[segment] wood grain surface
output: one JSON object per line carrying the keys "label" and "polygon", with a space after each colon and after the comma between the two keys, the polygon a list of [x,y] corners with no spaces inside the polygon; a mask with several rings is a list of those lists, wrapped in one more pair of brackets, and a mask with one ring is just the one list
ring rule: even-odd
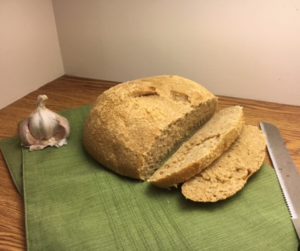
{"label": "wood grain surface", "polygon": [[[58,111],[64,109],[68,109],[90,104],[93,104],[97,97],[105,90],[117,84],[116,82],[104,81],[81,78],[69,76],[63,76],[47,84],[8,106],[0,110],[0,139],[17,135],[18,131],[18,122],[26,117],[34,110],[37,96],[41,94],[46,94],[49,98],[46,103],[47,107],[53,111]],[[274,103],[242,99],[219,96],[219,110],[232,105],[240,105],[244,107],[244,111],[246,123],[258,126],[260,121],[270,122],[276,125],[281,132],[287,147],[299,171],[300,171],[300,107]],[[0,154],[0,250],[26,250],[26,244],[23,202],[15,187],[11,178],[2,154]],[[265,162],[271,165],[268,155]]]}

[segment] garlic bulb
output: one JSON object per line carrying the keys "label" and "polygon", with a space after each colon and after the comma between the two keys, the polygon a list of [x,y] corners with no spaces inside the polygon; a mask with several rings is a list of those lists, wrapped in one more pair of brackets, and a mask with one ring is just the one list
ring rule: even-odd
{"label": "garlic bulb", "polygon": [[36,107],[35,111],[32,112],[27,119],[22,122],[19,129],[19,135],[21,139],[21,144],[26,147],[28,147],[30,151],[42,149],[48,146],[54,146],[59,147],[67,144],[67,138],[69,134],[70,130],[69,123],[67,119],[52,111],[46,108],[45,103],[48,98],[46,95],[39,95],[37,100]]}

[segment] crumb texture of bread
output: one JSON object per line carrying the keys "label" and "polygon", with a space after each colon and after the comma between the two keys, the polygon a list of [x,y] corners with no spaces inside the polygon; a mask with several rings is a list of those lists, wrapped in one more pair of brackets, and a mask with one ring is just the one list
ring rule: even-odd
{"label": "crumb texture of bread", "polygon": [[202,86],[193,81],[177,76],[165,75],[134,80],[119,84],[102,93],[98,98],[89,113],[85,122],[83,134],[83,143],[85,148],[90,155],[104,166],[121,175],[142,180],[149,178],[153,173],[162,163],[168,154],[175,150],[178,146],[198,128],[213,116],[217,107],[217,98],[210,92]]}
{"label": "crumb texture of bread", "polygon": [[186,182],[182,186],[182,194],[188,199],[198,202],[215,202],[219,200],[223,200],[235,194],[244,187],[247,181],[252,174],[259,170],[265,158],[266,150],[266,137],[258,127],[249,125],[245,125],[241,134],[228,150],[203,171]]}
{"label": "crumb texture of bread", "polygon": [[208,166],[226,150],[227,150],[240,134],[244,124],[243,108],[240,106],[231,106],[233,107],[225,108],[217,113],[201,128],[187,141],[181,146],[169,160],[148,179],[149,182],[159,187],[168,188],[173,186],[177,187],[178,184],[184,182],[200,172]]}

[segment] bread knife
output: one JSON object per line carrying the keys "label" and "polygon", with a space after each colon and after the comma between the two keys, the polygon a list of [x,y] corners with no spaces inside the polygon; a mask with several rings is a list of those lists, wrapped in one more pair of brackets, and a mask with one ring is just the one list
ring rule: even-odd
{"label": "bread knife", "polygon": [[[300,174],[295,165],[286,147],[283,139],[278,129],[275,125],[268,123],[264,122],[260,122],[260,126],[263,132],[267,138],[267,148],[277,176],[287,205],[291,215],[291,219],[299,239],[300,239]],[[298,251],[300,250],[300,246],[299,244]]]}

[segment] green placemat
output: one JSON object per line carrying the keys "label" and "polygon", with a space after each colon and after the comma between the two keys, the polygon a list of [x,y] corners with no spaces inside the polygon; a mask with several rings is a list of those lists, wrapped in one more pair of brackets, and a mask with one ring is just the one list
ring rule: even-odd
{"label": "green placemat", "polygon": [[[297,250],[298,241],[292,223],[273,169],[264,164],[260,170],[251,177],[246,187],[234,196],[226,200],[215,203],[196,203],[185,199],[178,189],[166,190],[154,187],[150,184],[122,177],[106,169],[93,160],[85,151],[82,145],[82,131],[84,122],[90,106],[60,112],[63,116],[67,117],[71,126],[71,132],[67,145],[60,148],[47,148],[40,151],[30,152],[26,149],[21,150],[18,137],[1,140],[0,146],[15,184],[21,193],[23,188],[25,208],[27,244],[28,250],[166,250]],[[23,162],[23,177],[21,168]]]}
{"label": "green placemat", "polygon": [[16,187],[21,196],[23,196],[23,189],[22,158],[22,153],[19,136],[15,136],[13,137],[2,139],[0,141],[0,148],[10,172],[11,176]]}

